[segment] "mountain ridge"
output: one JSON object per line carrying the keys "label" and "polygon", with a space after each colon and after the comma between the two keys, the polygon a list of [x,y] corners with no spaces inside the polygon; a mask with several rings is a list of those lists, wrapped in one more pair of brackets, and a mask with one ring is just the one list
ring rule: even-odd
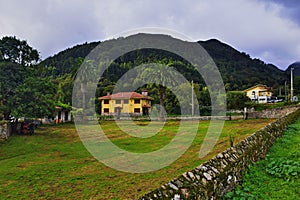
{"label": "mountain ridge", "polygon": [[[276,66],[272,64],[267,64],[256,58],[251,58],[247,53],[239,51],[227,44],[213,38],[205,41],[198,41],[197,43],[201,45],[205,49],[215,62],[221,74],[225,85],[227,86],[228,90],[241,90],[259,83],[268,85],[274,88],[278,87],[284,84],[285,81],[288,80],[286,71],[281,70]],[[39,65],[44,67],[51,66],[55,67],[55,72],[56,76],[62,75],[68,73],[74,73],[79,67],[79,66],[76,60],[80,58],[84,58],[94,48],[102,42],[93,42],[76,45],[60,52],[43,60]]]}
{"label": "mountain ridge", "polygon": [[293,72],[294,76],[300,76],[300,61],[297,61],[289,65],[287,69],[285,71],[289,76],[290,74],[291,68],[293,68]]}

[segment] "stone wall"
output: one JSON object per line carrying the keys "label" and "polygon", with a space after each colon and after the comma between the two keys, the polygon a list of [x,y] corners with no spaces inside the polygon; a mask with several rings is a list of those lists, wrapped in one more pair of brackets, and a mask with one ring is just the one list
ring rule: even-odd
{"label": "stone wall", "polygon": [[299,109],[294,112],[279,119],[248,137],[233,147],[219,154],[210,160],[196,168],[188,172],[186,172],[177,178],[140,198],[140,200],[171,199],[177,200],[184,199],[221,199],[223,195],[235,188],[235,185],[241,181],[243,173],[245,172],[250,164],[264,158],[268,150],[272,145],[276,138],[280,136],[287,125],[293,123],[300,115],[300,111]]}
{"label": "stone wall", "polygon": [[299,105],[295,106],[289,106],[277,108],[264,110],[263,111],[259,111],[249,112],[248,114],[248,118],[279,118],[283,116],[285,116],[293,112],[298,109],[299,109]]}
{"label": "stone wall", "polygon": [[1,121],[0,126],[0,141],[2,141],[7,140],[10,135],[9,132],[10,134],[9,128],[7,124],[8,123],[2,123]]}

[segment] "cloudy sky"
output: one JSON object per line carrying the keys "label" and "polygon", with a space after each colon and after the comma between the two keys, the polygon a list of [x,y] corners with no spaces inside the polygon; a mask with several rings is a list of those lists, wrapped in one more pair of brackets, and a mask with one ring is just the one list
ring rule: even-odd
{"label": "cloudy sky", "polygon": [[27,40],[29,44],[40,51],[43,59],[55,54],[62,50],[84,42],[101,41],[114,36],[121,36],[126,32],[135,29],[142,30],[147,27],[156,27],[162,29],[168,29],[186,36],[195,41],[215,38],[232,46],[238,50],[248,53],[252,58],[259,58],[267,63],[272,63],[282,69],[286,69],[289,64],[300,60],[300,2],[296,0],[218,0],[91,0],[87,1],[83,0],[0,0],[0,37],[8,35],[14,35],[23,40]]}

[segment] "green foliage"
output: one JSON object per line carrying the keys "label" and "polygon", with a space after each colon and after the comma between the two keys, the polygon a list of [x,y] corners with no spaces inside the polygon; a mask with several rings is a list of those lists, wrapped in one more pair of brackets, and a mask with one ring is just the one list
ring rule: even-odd
{"label": "green foliage", "polygon": [[[259,83],[265,84],[275,87],[281,85],[287,78],[286,74],[272,65],[268,65],[257,59],[251,59],[249,55],[241,53],[229,46],[216,40],[207,40],[209,41],[199,42],[208,52],[214,60],[220,71],[227,91],[234,90],[241,90]],[[172,67],[182,74],[189,81],[193,80],[199,87],[195,89],[200,108],[201,115],[210,115],[211,109],[210,105],[211,101],[209,93],[203,80],[197,71],[195,67],[179,56],[167,51],[154,49],[141,49],[135,51],[129,52],[121,56],[111,63],[102,76],[97,88],[96,97],[106,95],[107,92],[112,92],[116,83],[128,70],[145,63],[158,63]],[[58,77],[66,74],[70,74],[74,75],[81,64],[84,57],[95,47],[100,43],[92,43],[79,45],[61,52],[56,55],[49,58],[42,62],[38,67],[49,69],[47,73],[53,77]],[[180,108],[178,104],[178,100],[170,91],[166,90],[165,95],[165,108],[169,114],[180,114]],[[243,108],[245,103],[248,99],[244,102],[241,100],[245,97],[236,98],[235,94],[229,94],[228,108],[233,109],[239,109]],[[154,85],[151,87],[146,86],[149,91],[149,95],[154,98],[154,103],[159,105],[159,90],[154,89]],[[70,102],[70,95],[66,95],[67,97],[60,96],[60,101],[66,103]],[[72,85],[68,83],[64,89],[60,86],[58,90],[60,94]],[[126,91],[132,86],[130,85],[123,85],[122,87]],[[83,95],[82,96],[82,101],[85,101]],[[59,78],[59,82],[63,80]],[[85,85],[83,82],[83,90]]]}
{"label": "green foliage", "polygon": [[[225,195],[224,199],[251,199],[252,197],[255,199],[299,199],[299,187],[300,181],[299,177],[300,171],[300,158],[299,147],[300,137],[299,133],[300,129],[300,118],[293,124],[288,126],[288,129],[284,132],[282,137],[276,140],[275,144],[269,149],[269,153],[266,155],[266,159],[259,161],[253,165],[251,165],[243,177],[242,184],[233,191]],[[245,195],[252,195],[246,198]]]}
{"label": "green foliage", "polygon": [[266,172],[269,174],[279,178],[283,178],[287,180],[289,180],[292,178],[298,177],[300,173],[300,162],[283,158],[277,158],[273,159],[270,159],[269,162],[271,163],[267,164]]}
{"label": "green foliage", "polygon": [[253,108],[257,111],[260,111],[270,109],[279,108],[284,106],[288,106],[295,105],[298,103],[296,102],[286,102],[270,103],[258,103],[250,102],[246,102],[245,106],[246,105],[249,108]]}
{"label": "green foliage", "polygon": [[246,95],[244,92],[232,91],[228,92],[227,91],[226,97],[227,105],[227,109],[234,109],[238,110],[243,109],[246,105],[247,102],[250,102],[250,100]]}
{"label": "green foliage", "polygon": [[46,72],[46,76],[48,76],[52,75],[54,78],[65,74],[71,74],[75,75],[82,62],[78,61],[83,58],[84,58],[89,54],[91,50],[95,48],[100,42],[93,42],[91,43],[87,43],[79,45],[77,45],[73,47],[60,52],[57,54],[46,59],[39,64],[40,69],[41,68],[46,68],[52,66],[53,71],[50,71]]}
{"label": "green foliage", "polygon": [[294,76],[294,94],[300,94],[300,76]]}
{"label": "green foliage", "polygon": [[253,59],[247,54],[243,52],[242,53],[233,48],[228,45],[221,42],[215,39],[212,39],[207,41],[199,41],[198,43],[202,45],[212,58],[218,67],[224,82],[224,84],[228,84],[226,90],[242,90],[250,87],[257,84],[265,84],[271,86],[275,88],[281,85],[284,85],[284,82],[289,79],[285,72],[279,69],[275,66],[271,64],[267,64],[262,61],[258,59]]}
{"label": "green foliage", "polygon": [[229,137],[229,141],[230,147],[233,147],[234,145],[235,140],[236,136],[236,133],[230,133]]}
{"label": "green foliage", "polygon": [[15,105],[15,99],[16,87],[22,83],[27,75],[25,69],[20,65],[15,63],[9,62],[0,62],[0,109],[0,113],[4,115],[4,118],[8,120],[10,114],[12,109]]}
{"label": "green foliage", "polygon": [[253,195],[250,193],[248,188],[243,188],[237,187],[234,191],[228,193],[222,198],[226,200],[226,199],[241,200],[253,200],[255,199]]}
{"label": "green foliage", "polygon": [[55,110],[55,106],[56,102],[53,98],[56,92],[56,88],[54,84],[50,80],[43,78],[36,78],[30,77],[25,80],[24,83],[17,86],[15,96],[15,105],[12,109],[12,113],[14,117],[40,118],[47,116],[53,116]]}
{"label": "green foliage", "polygon": [[[270,64],[266,64],[262,61],[258,59],[253,59],[245,53],[242,53],[223,43],[217,40],[209,40],[207,41],[199,41],[198,43],[203,46],[213,59],[220,71],[227,91],[234,90],[242,90],[259,83],[273,86],[274,90],[279,86],[283,85],[285,81],[290,79],[285,72]],[[116,59],[104,73],[103,78],[113,82],[115,82],[130,69],[143,63],[158,62],[162,64],[169,63],[171,62],[170,66],[175,68],[180,73],[184,75],[187,80],[194,80],[195,83],[204,84],[203,80],[195,68],[184,60],[184,59],[170,52],[154,49],[142,49],[140,50],[132,51]],[[83,58],[94,48],[101,43],[97,42],[74,46],[73,48],[67,49],[53,56],[48,58],[39,65],[42,67],[47,67],[51,66],[55,68],[55,77],[68,73],[74,74],[81,64],[77,62],[77,58]]]}
{"label": "green foliage", "polygon": [[64,102],[66,104],[71,104],[72,101],[73,79],[71,75],[72,74],[66,74],[56,79],[57,84],[58,86],[56,95],[56,99],[60,102]]}
{"label": "green foliage", "polygon": [[[27,67],[37,62],[39,58],[37,51],[28,45],[26,41],[21,41],[14,37],[5,37],[0,40],[0,61],[9,61],[22,64],[19,67],[13,66],[7,62],[0,62],[0,86],[1,90],[0,99],[0,110],[6,117],[10,114],[14,100],[15,88],[27,78],[33,76],[54,79],[57,86],[57,91],[54,97],[59,101],[65,104],[70,104],[72,99],[72,91],[74,78],[84,59],[100,42],[86,43],[69,48],[43,61],[34,68]],[[116,83],[128,70],[145,63],[159,63],[174,68],[180,73],[189,81],[193,80],[195,84],[195,93],[200,106],[200,111],[201,115],[210,115],[211,109],[211,97],[201,76],[193,65],[189,63],[183,58],[175,54],[163,50],[151,49],[141,49],[135,51],[129,52],[121,56],[112,62],[101,78],[96,93],[96,97],[106,95],[107,92],[112,92]],[[211,55],[220,71],[227,91],[234,90],[241,90],[258,83],[266,84],[275,87],[282,84],[287,78],[287,74],[278,69],[274,66],[268,65],[257,59],[251,59],[249,55],[241,53],[229,46],[216,40],[209,40],[207,41],[199,42],[207,51]],[[165,94],[165,108],[169,114],[180,114],[180,109],[178,100],[172,92],[157,85],[146,86],[150,94],[154,99],[154,103],[158,104],[163,95],[159,97],[159,93]],[[83,106],[90,102],[90,99],[85,100],[85,91],[87,84],[83,78],[95,73],[90,70],[82,79],[82,97],[79,101]],[[234,96],[232,101],[228,101],[230,107],[234,109],[243,107],[243,102],[233,102],[236,100]],[[124,85],[124,90],[128,89],[131,85]],[[80,94],[75,94],[78,99]],[[99,65],[103,63],[93,63]],[[183,108],[185,110],[191,108]]]}
{"label": "green foliage", "polygon": [[17,63],[21,65],[26,66],[37,63],[39,60],[39,54],[37,50],[28,45],[26,41],[24,40],[21,41],[14,36],[4,36],[0,41],[0,61],[5,61]]}
{"label": "green foliage", "polygon": [[65,104],[59,101],[59,102],[56,103],[56,106],[58,106],[68,110],[71,110],[72,108],[73,107],[69,104]]}

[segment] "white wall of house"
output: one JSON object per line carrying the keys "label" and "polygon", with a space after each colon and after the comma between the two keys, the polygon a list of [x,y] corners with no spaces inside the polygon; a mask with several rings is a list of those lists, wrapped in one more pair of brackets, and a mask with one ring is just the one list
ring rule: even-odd
{"label": "white wall of house", "polygon": [[65,111],[61,110],[63,111],[58,111],[56,114],[55,121],[58,120],[60,121],[58,122],[67,122],[71,121],[71,112],[69,111]]}
{"label": "white wall of house", "polygon": [[270,98],[271,97],[265,96],[259,96],[258,99],[258,103],[267,103]]}
{"label": "white wall of house", "polygon": [[51,118],[48,118],[46,117],[42,119],[42,123],[44,124],[57,123],[64,122],[68,122],[72,121],[71,115],[71,111],[67,111],[57,110],[55,114],[55,117]]}

